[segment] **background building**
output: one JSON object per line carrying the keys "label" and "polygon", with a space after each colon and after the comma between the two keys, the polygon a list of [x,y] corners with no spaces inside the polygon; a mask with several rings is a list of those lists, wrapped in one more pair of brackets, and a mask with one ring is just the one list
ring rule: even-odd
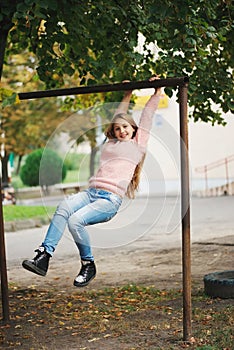
{"label": "background building", "polygon": [[[189,144],[190,176],[191,189],[194,194],[202,194],[203,191],[219,186],[226,186],[227,182],[231,183],[234,178],[234,119],[231,113],[224,116],[227,123],[226,126],[217,125],[213,126],[210,123],[189,121]],[[141,193],[162,194],[166,193],[171,194],[180,192],[180,148],[179,125],[179,105],[176,101],[176,97],[168,98],[163,94],[161,100],[158,110],[154,116],[153,125],[151,136],[149,141],[148,152],[145,163],[141,185]],[[137,119],[140,113],[149,95],[153,92],[144,90],[144,95],[140,95],[136,103],[135,114]]]}

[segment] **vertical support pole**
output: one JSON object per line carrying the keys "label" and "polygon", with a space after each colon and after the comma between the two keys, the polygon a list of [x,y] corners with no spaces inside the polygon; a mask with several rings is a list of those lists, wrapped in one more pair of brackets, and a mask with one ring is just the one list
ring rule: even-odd
{"label": "vertical support pole", "polygon": [[[1,284],[2,304],[2,318],[4,323],[8,323],[9,321],[9,304],[8,285],[7,275],[6,260],[5,246],[4,227],[3,213],[2,200],[2,193],[1,191],[0,204],[0,264]],[[2,185],[1,174],[0,176],[0,186],[2,192]]]}
{"label": "vertical support pole", "polygon": [[181,166],[181,209],[182,231],[182,257],[183,279],[183,338],[186,342],[190,339],[191,335],[191,318],[192,314],[191,303],[191,260],[190,237],[190,202],[189,179],[189,169],[188,146],[188,137],[187,94],[187,84],[179,87],[180,115],[180,144]]}

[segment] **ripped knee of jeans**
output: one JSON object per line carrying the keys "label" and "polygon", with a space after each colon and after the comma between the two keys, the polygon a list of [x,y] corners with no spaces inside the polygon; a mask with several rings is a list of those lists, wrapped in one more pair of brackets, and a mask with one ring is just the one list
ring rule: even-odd
{"label": "ripped knee of jeans", "polygon": [[64,201],[60,203],[56,209],[55,214],[53,215],[58,215],[63,217],[67,219],[68,219],[71,214],[70,210],[66,203],[64,202],[66,201]]}
{"label": "ripped knee of jeans", "polygon": [[76,215],[71,215],[69,219],[68,220],[68,226],[69,230],[71,233],[76,232],[80,231],[79,230],[79,226],[80,227],[84,228],[82,227],[86,226],[86,223],[80,215],[79,217],[76,213]]}

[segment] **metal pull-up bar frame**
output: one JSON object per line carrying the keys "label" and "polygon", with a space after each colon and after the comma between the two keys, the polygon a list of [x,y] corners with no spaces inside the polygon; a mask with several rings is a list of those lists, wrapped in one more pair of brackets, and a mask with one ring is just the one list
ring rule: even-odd
{"label": "metal pull-up bar frame", "polygon": [[19,93],[19,99],[22,100],[39,98],[50,97],[63,96],[83,94],[87,94],[105,92],[121,91],[142,89],[149,88],[166,87],[170,87],[183,86],[189,82],[189,80],[186,76],[181,78],[175,78],[159,79],[151,81],[147,81],[125,82],[112,84],[100,85],[86,86],[82,86],[71,88],[57,89],[31,92]]}
{"label": "metal pull-up bar frame", "polygon": [[[84,86],[70,88],[49,90],[19,93],[18,95],[20,100],[24,100],[50,97],[107,92],[133,90],[149,88],[170,87],[179,87],[180,139],[181,185],[181,214],[182,236],[182,261],[183,283],[183,340],[188,341],[191,336],[191,317],[192,313],[191,302],[191,260],[190,237],[190,199],[189,176],[188,142],[187,109],[187,103],[188,99],[187,90],[189,81],[188,77],[158,79],[151,81],[144,81],[128,82],[102,85]],[[5,246],[3,213],[1,200],[0,207],[0,254],[1,282],[2,300],[3,320],[5,323],[9,322],[9,304]]]}

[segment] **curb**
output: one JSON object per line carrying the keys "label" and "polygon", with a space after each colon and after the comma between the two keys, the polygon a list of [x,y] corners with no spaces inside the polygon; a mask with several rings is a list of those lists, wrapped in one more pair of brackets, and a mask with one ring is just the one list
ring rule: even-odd
{"label": "curb", "polygon": [[43,218],[40,218],[36,219],[18,220],[3,223],[5,232],[14,232],[26,229],[34,228],[38,228],[48,224],[50,223],[50,219]]}

